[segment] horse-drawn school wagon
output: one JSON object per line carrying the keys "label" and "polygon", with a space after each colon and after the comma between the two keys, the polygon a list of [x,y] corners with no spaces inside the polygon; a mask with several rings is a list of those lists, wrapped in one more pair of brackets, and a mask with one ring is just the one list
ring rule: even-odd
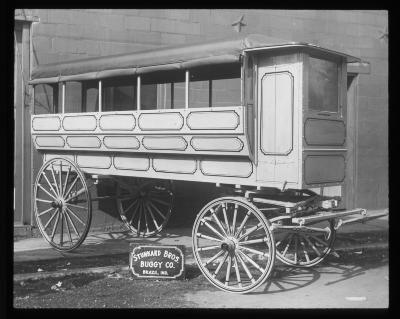
{"label": "horse-drawn school wagon", "polygon": [[306,43],[287,42],[259,35],[250,35],[237,39],[156,49],[147,51],[38,66],[33,72],[30,84],[34,86],[35,113],[32,117],[32,136],[35,147],[44,155],[44,162],[37,176],[34,188],[34,209],[37,225],[45,239],[56,249],[66,251],[76,249],[87,236],[91,220],[91,196],[87,184],[94,185],[99,177],[113,179],[116,185],[115,198],[122,220],[137,236],[152,236],[165,227],[172,210],[174,195],[173,180],[214,183],[226,194],[206,204],[195,219],[192,236],[194,257],[202,273],[214,286],[229,292],[249,292],[261,285],[271,273],[276,258],[289,265],[304,267],[316,265],[331,251],[337,229],[344,224],[368,219],[365,209],[344,210],[341,201],[345,191],[346,151],[346,95],[347,63],[359,60],[354,57]]}

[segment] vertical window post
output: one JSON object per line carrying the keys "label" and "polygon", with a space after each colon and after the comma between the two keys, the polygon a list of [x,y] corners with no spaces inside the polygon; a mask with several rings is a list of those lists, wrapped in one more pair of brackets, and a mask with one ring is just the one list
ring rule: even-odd
{"label": "vertical window post", "polygon": [[61,109],[61,113],[64,114],[65,112],[65,90],[66,92],[65,88],[66,86],[65,82],[62,82],[62,97],[61,104],[62,102]]}
{"label": "vertical window post", "polygon": [[98,102],[99,108],[99,110],[97,111],[101,112],[102,110],[102,82],[103,81],[99,80],[98,88],[99,104]]}
{"label": "vertical window post", "polygon": [[32,108],[31,108],[33,116],[35,113],[36,115],[35,108],[35,85],[32,85]]}
{"label": "vertical window post", "polygon": [[210,78],[209,83],[209,107],[212,107],[212,81]]}
{"label": "vertical window post", "polygon": [[141,108],[141,98],[140,94],[141,90],[141,79],[140,75],[138,76],[137,77],[137,110],[140,110]]}
{"label": "vertical window post", "polygon": [[186,70],[185,75],[185,108],[187,109],[189,106],[189,70]]}

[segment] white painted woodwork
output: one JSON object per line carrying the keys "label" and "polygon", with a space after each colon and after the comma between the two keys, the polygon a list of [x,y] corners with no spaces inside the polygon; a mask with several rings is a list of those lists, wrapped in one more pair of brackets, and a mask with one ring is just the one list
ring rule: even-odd
{"label": "white painted woodwork", "polygon": [[36,145],[40,147],[53,147],[57,148],[64,147],[65,143],[63,138],[59,136],[37,136],[35,140]]}
{"label": "white painted woodwork", "polygon": [[168,131],[172,130],[173,131],[179,131],[183,127],[184,121],[183,116],[178,112],[173,112],[163,113],[144,113],[140,114],[138,120],[138,124],[139,128],[143,131],[160,131],[164,130]]}
{"label": "white painted woodwork", "polygon": [[193,137],[191,140],[191,145],[195,150],[200,151],[219,151],[234,152],[238,152],[242,150],[244,145],[240,139],[236,137],[217,137],[214,136],[210,137]]}
{"label": "white painted woodwork", "polygon": [[131,131],[135,128],[136,122],[135,117],[131,114],[111,114],[109,115],[101,115],[99,119],[99,126],[101,130],[110,131]]}
{"label": "white painted woodwork", "polygon": [[77,155],[77,164],[82,167],[91,168],[95,168],[106,169],[111,167],[111,156],[107,156],[102,154],[103,155]]}
{"label": "white painted woodwork", "polygon": [[200,168],[201,172],[205,175],[220,176],[243,177],[248,177],[252,174],[253,168],[252,163],[248,160],[232,160],[225,158],[219,160],[200,160]]}
{"label": "white painted woodwork", "polygon": [[104,144],[106,148],[115,149],[135,149],[135,150],[139,149],[140,145],[139,141],[136,137],[132,136],[105,136],[103,139],[103,144]]}
{"label": "white painted woodwork", "polygon": [[47,117],[41,117],[33,118],[32,121],[32,129],[36,131],[57,131],[61,128],[61,124],[60,120],[58,116],[49,116]]}
{"label": "white painted woodwork", "polygon": [[67,136],[66,140],[69,147],[74,148],[100,148],[101,144],[101,142],[99,138],[95,136]]}
{"label": "white painted woodwork", "polygon": [[157,172],[166,172],[184,174],[192,174],[196,171],[197,167],[197,160],[193,159],[177,157],[155,157],[153,160],[153,169]]}
{"label": "white painted woodwork", "polygon": [[174,150],[183,151],[187,148],[187,144],[186,140],[182,137],[176,136],[144,136],[142,140],[142,143],[144,147],[148,150]]}
{"label": "white painted woodwork", "polygon": [[65,116],[63,120],[63,126],[64,130],[69,131],[93,131],[96,129],[97,125],[97,121],[95,116],[93,115],[76,115],[72,116]]}
{"label": "white painted woodwork", "polygon": [[149,170],[150,166],[150,160],[148,156],[132,155],[126,156],[128,155],[123,155],[119,156],[119,155],[114,157],[114,167],[118,169],[127,170],[141,171],[145,171]]}
{"label": "white painted woodwork", "polygon": [[194,111],[189,113],[187,117],[187,126],[192,130],[234,130],[239,126],[240,122],[240,118],[238,114],[234,111],[230,110],[224,111]]}

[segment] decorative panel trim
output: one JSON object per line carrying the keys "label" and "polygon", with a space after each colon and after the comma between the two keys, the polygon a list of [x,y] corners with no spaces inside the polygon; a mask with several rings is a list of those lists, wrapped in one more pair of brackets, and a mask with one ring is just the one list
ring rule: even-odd
{"label": "decorative panel trim", "polygon": [[[200,170],[204,175],[215,176],[235,177],[246,178],[250,176],[253,172],[253,164],[249,161],[229,161],[222,159],[214,160],[200,160]],[[233,171],[239,174],[232,174]],[[235,164],[238,167],[233,167]]]}
{"label": "decorative panel trim", "polygon": [[157,157],[153,159],[153,169],[157,172],[175,173],[188,174],[194,174],[197,169],[197,161],[194,159],[184,158],[162,157]]}
{"label": "decorative panel trim", "polygon": [[136,124],[136,120],[133,114],[111,114],[109,115],[101,115],[99,119],[99,126],[101,130],[110,131],[122,131],[126,130],[131,131],[135,128]]}
{"label": "decorative panel trim", "polygon": [[[238,114],[233,110],[226,111],[191,111],[188,115],[186,121],[188,127],[192,130],[235,130],[239,126],[240,122],[240,118]],[[228,122],[223,125],[222,124],[227,121],[226,115],[229,117],[231,117]],[[200,121],[197,124],[196,121]]]}
{"label": "decorative panel trim", "polygon": [[150,170],[150,160],[148,156],[130,156],[132,155],[127,156],[123,155],[124,156],[114,156],[114,167],[118,169],[125,170],[146,171]]}
{"label": "decorative panel trim", "polygon": [[42,135],[41,136],[37,136],[35,139],[35,143],[40,147],[58,147],[62,148],[65,146],[65,142],[63,138],[60,136],[55,136],[49,135],[51,136]]}
{"label": "decorative panel trim", "polygon": [[173,112],[163,113],[140,113],[138,120],[138,124],[139,128],[143,131],[166,131],[170,130],[174,131],[178,131],[182,128],[184,123],[184,119],[182,115],[178,112]]}
{"label": "decorative panel trim", "polygon": [[101,143],[100,139],[96,136],[67,136],[67,143],[69,147],[74,148],[100,148],[101,144]]}
{"label": "decorative panel trim", "polygon": [[[294,115],[294,78],[293,74],[289,71],[277,71],[275,72],[266,72],[261,79],[261,86],[263,85],[263,82],[267,77],[272,76],[280,75],[281,74],[289,76],[291,83],[291,104],[290,108],[291,114],[289,121],[290,119],[290,127],[291,131],[290,138],[290,145],[287,150],[278,152],[274,151],[275,152],[270,152],[264,149],[263,139],[264,135],[263,130],[264,132],[264,127],[268,127],[263,122],[263,113],[267,111],[263,104],[263,97],[265,93],[263,88],[261,87],[261,99],[260,103],[261,105],[260,118],[261,116],[260,123],[260,148],[263,154],[268,155],[276,155],[287,156],[292,152],[293,148],[293,143],[294,121],[293,119]],[[275,128],[273,133],[277,135],[277,131]],[[275,124],[276,122],[276,112],[275,114]],[[275,135],[275,145],[276,143],[276,135]],[[276,86],[275,89],[276,91]]]}
{"label": "decorative panel trim", "polygon": [[187,147],[188,144],[184,138],[179,136],[144,136],[142,140],[142,143],[145,148],[149,150],[175,150],[184,151]]}
{"label": "decorative panel trim", "polygon": [[[326,119],[308,118],[304,123],[304,139],[308,145],[319,146],[340,146],[344,145],[346,138],[346,129],[344,121],[338,120]],[[323,142],[319,142],[318,139],[324,138],[320,131],[316,134],[311,134],[310,130],[312,129],[313,121],[315,126],[317,122],[330,123],[332,124],[336,122],[338,124],[340,123],[342,127],[342,136],[338,142]],[[320,127],[323,131],[329,129],[328,124],[325,124]],[[318,128],[314,126],[315,129],[318,130]],[[328,137],[329,140],[329,134]]]}
{"label": "decorative panel trim", "polygon": [[32,130],[37,131],[58,131],[61,127],[61,122],[58,116],[50,116],[48,117],[34,117],[32,120]]}
{"label": "decorative panel trim", "polygon": [[193,148],[198,151],[203,151],[236,152],[240,152],[244,146],[243,141],[236,137],[192,137],[190,143]]}
{"label": "decorative panel trim", "polygon": [[104,136],[103,141],[103,143],[107,148],[112,149],[139,149],[140,145],[139,141],[136,137],[132,136]]}
{"label": "decorative panel trim", "polygon": [[93,131],[96,129],[97,125],[97,121],[95,116],[93,115],[78,115],[74,116],[65,116],[63,119],[63,126],[64,130],[69,131]]}
{"label": "decorative panel trim", "polygon": [[[344,155],[337,155],[331,154],[329,155],[305,155],[303,167],[304,180],[306,184],[312,185],[313,184],[339,183],[343,182],[345,178],[346,161]],[[310,159],[315,159],[317,158],[327,160],[334,158],[341,159],[342,161],[343,169],[341,170],[341,174],[340,178],[336,179],[326,179],[318,181],[316,180],[309,180],[307,173],[313,169],[318,168],[317,163],[309,164],[312,168],[312,169],[307,170],[307,164],[310,163]],[[319,162],[320,168],[317,175],[322,178],[321,175],[326,174],[329,170],[333,169],[333,164],[326,161],[323,163]]]}
{"label": "decorative panel trim", "polygon": [[45,162],[51,159],[56,158],[65,158],[69,159],[74,162],[75,160],[74,155],[68,154],[59,154],[49,153],[45,153],[44,156],[44,162]]}
{"label": "decorative panel trim", "polygon": [[76,161],[79,166],[89,168],[94,168],[107,169],[111,167],[112,161],[110,156],[106,156],[102,155],[98,156],[92,155],[77,155]]}

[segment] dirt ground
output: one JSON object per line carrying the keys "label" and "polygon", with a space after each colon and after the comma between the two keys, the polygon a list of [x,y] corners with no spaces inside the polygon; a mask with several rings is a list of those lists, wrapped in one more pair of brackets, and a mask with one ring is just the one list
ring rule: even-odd
{"label": "dirt ground", "polygon": [[[206,307],[209,302],[215,307],[229,307],[229,303],[232,299],[232,294],[220,292],[209,283],[195,266],[187,267],[184,280],[141,280],[133,279],[131,273],[126,271],[110,274],[91,274],[73,275],[61,278],[51,278],[39,280],[31,280],[14,283],[14,308],[195,308],[199,306],[199,300],[194,299],[189,296],[200,296],[205,303],[199,307]],[[362,283],[369,281],[369,272],[374,276],[382,277],[384,286],[388,283],[387,273],[388,259],[388,251],[373,250],[341,253],[339,259],[332,256],[328,256],[323,266],[304,271],[278,265],[272,276],[260,295],[252,295],[235,296],[235,298],[249,298],[249,305],[263,296],[286,298],[294,294],[300,298],[309,297],[309,291],[314,283],[323,282],[318,273],[323,274],[330,266],[337,270],[345,269],[330,277],[331,282],[338,282],[347,289],[351,291],[354,280],[358,280]],[[321,287],[317,285],[312,294],[322,298],[318,289],[328,289],[335,295],[335,284],[328,287]],[[221,293],[221,298],[217,301],[209,296]],[[291,281],[291,286],[284,286]],[[387,290],[381,293],[386,296]],[[373,279],[370,284],[375,285]],[[337,294],[342,294],[338,289]]]}

